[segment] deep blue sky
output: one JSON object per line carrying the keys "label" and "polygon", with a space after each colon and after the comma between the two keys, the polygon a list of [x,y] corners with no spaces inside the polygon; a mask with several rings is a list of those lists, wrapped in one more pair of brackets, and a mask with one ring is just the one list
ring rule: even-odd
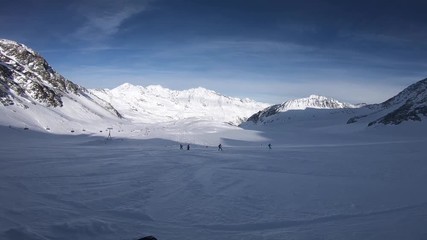
{"label": "deep blue sky", "polygon": [[140,85],[158,84],[173,89],[184,89],[201,86],[230,96],[247,97],[270,103],[280,103],[290,98],[303,97],[313,94],[323,95],[354,103],[361,102],[373,103],[385,100],[409,85],[427,76],[427,1],[376,1],[314,0],[310,1],[264,0],[255,1],[247,0],[116,0],[67,1],[49,0],[2,0],[0,11],[0,37],[17,41],[25,44],[43,55],[54,68],[68,79],[88,88],[113,88],[125,82]]}

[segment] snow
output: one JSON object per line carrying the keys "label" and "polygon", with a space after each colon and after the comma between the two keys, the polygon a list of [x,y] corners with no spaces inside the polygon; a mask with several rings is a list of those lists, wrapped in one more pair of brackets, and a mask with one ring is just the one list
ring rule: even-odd
{"label": "snow", "polygon": [[[25,45],[20,43],[18,43],[14,41],[6,39],[0,39],[0,43],[6,45],[11,45],[15,47],[21,51],[27,51],[31,53],[33,55],[37,55],[37,53],[33,50]],[[3,51],[3,49],[0,45],[0,51],[4,52]],[[9,55],[8,57],[10,57]]]}
{"label": "snow", "polygon": [[195,117],[201,119],[219,122],[228,122],[237,125],[254,113],[270,105],[258,102],[247,99],[242,99],[223,96],[213,91],[201,87],[181,91],[171,90],[158,85],[152,85],[145,87],[125,83],[111,90],[107,89],[99,90],[89,90],[92,94],[109,103],[116,109],[126,118],[138,123],[167,122],[174,120],[181,120]]}
{"label": "snow", "polygon": [[[0,239],[135,239],[147,235],[153,235],[162,240],[177,239],[423,239],[427,237],[427,191],[423,184],[427,181],[426,143],[426,122],[406,122],[397,126],[380,126],[368,128],[363,124],[348,125],[335,121],[306,121],[306,125],[299,124],[256,126],[251,130],[193,118],[170,123],[143,124],[131,127],[124,124],[112,132],[113,140],[106,140],[106,133],[82,135],[55,135],[12,127],[0,127]],[[191,151],[179,150],[179,143],[191,143]],[[224,151],[217,151],[217,143],[222,143]],[[271,142],[273,149],[266,148]]]}
{"label": "snow", "polygon": [[[251,100],[227,97],[203,88],[175,91],[157,85],[144,87],[125,84],[113,89],[83,91],[78,94],[63,92],[63,107],[47,107],[10,90],[14,105],[0,107],[0,239],[53,239],[135,239],[147,235],[155,235],[159,240],[178,239],[421,239],[427,239],[427,190],[423,185],[427,179],[426,121],[408,121],[392,126],[379,124],[367,127],[369,122],[382,116],[384,107],[389,111],[399,108],[395,104],[414,98],[424,104],[425,80],[388,101],[393,106],[369,106],[360,108],[318,95],[285,102],[277,113],[266,117],[258,123],[249,122],[236,127],[243,119],[268,106]],[[113,113],[109,103],[126,117],[121,119]],[[350,124],[345,124],[353,116],[365,116]],[[192,150],[179,150],[179,144],[190,145]],[[13,41],[0,40],[4,43],[18,45]],[[225,151],[218,151],[217,146],[221,143]],[[20,50],[32,51],[21,45]],[[15,80],[25,81],[23,77]]]}
{"label": "snow", "polygon": [[303,110],[307,108],[325,109],[344,108],[356,108],[356,106],[348,103],[342,103],[335,99],[317,95],[313,94],[306,98],[295,99],[286,101],[287,102],[282,103],[279,109],[280,112],[285,112],[291,110]]}

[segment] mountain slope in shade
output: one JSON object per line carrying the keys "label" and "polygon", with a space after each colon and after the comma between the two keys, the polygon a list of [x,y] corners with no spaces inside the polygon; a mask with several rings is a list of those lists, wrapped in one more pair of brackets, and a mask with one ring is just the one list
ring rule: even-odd
{"label": "mountain slope in shade", "polygon": [[395,96],[382,103],[378,104],[367,105],[359,111],[363,113],[349,119],[347,123],[364,122],[368,122],[369,126],[380,124],[392,124],[396,125],[408,120],[417,121],[422,121],[427,115],[427,78],[426,78],[408,87]]}
{"label": "mountain slope in shade", "polygon": [[14,122],[14,118],[16,124],[42,125],[46,125],[56,118],[59,121],[89,121],[100,120],[106,118],[117,119],[121,118],[121,114],[108,103],[98,98],[82,87],[68,80],[52,69],[45,59],[31,49],[23,45],[10,40],[0,39],[0,102],[1,110],[5,116],[2,120],[10,122]]}
{"label": "mountain slope in shade", "polygon": [[164,122],[180,120],[190,118],[194,118],[220,122],[226,122],[235,125],[239,124],[244,121],[255,112],[269,105],[248,99],[242,99],[224,96],[213,91],[202,88],[196,88],[180,91],[172,90],[155,85],[144,87],[126,83],[111,90],[107,89],[99,90],[90,90],[91,93],[108,102],[113,106],[127,118],[135,122],[151,123],[152,122]]}
{"label": "mountain slope in shade", "polygon": [[271,121],[277,114],[286,112],[292,110],[318,109],[337,109],[356,108],[359,106],[355,105],[341,102],[335,99],[322,96],[314,95],[310,95],[309,97],[305,98],[296,99],[287,101],[281,104],[277,104],[269,107],[251,116],[248,121],[258,124],[263,123],[267,121]]}

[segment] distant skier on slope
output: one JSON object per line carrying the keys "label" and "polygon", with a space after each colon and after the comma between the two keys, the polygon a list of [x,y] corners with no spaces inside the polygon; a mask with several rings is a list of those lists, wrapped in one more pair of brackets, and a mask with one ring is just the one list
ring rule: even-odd
{"label": "distant skier on slope", "polygon": [[270,142],[268,145],[269,149],[272,149],[272,146]]}
{"label": "distant skier on slope", "polygon": [[190,145],[188,143],[187,148],[187,150],[190,150]]}
{"label": "distant skier on slope", "polygon": [[219,144],[218,147],[218,151],[222,151],[223,149],[222,148],[222,144]]}
{"label": "distant skier on slope", "polygon": [[184,145],[180,144],[180,150],[183,150],[183,146]]}

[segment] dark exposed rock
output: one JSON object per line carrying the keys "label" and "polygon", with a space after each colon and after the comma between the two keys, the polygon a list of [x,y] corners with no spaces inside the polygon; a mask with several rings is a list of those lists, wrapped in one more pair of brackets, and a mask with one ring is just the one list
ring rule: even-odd
{"label": "dark exposed rock", "polygon": [[426,78],[408,87],[395,96],[382,103],[378,104],[367,105],[364,108],[371,112],[370,113],[350,118],[347,123],[349,124],[370,116],[375,114],[376,115],[383,113],[383,116],[376,119],[376,120],[369,122],[368,126],[372,126],[376,124],[383,124],[387,125],[390,124],[397,125],[405,121],[422,121],[422,118],[427,116],[427,78]]}
{"label": "dark exposed rock", "polygon": [[[6,106],[12,105],[19,101],[18,96],[32,103],[37,103],[45,105],[47,107],[63,107],[63,97],[66,96],[73,98],[70,94],[81,95],[88,97],[92,100],[94,99],[88,96],[88,91],[84,88],[66,79],[52,68],[43,57],[24,45],[8,40],[0,39],[0,103]],[[122,118],[121,114],[108,103],[98,103],[102,101],[98,99],[97,103],[120,118]],[[25,106],[23,103],[19,106]]]}
{"label": "dark exposed rock", "polygon": [[247,121],[251,121],[255,123],[257,123],[260,119],[268,117],[277,113],[278,112],[281,105],[282,104],[278,104],[271,106],[253,115],[247,119]]}
{"label": "dark exposed rock", "polygon": [[25,46],[8,40],[0,40],[0,59],[2,67],[0,73],[2,76],[3,95],[7,94],[12,97],[10,90],[20,96],[28,95],[37,102],[54,107],[62,106],[61,98],[63,93],[73,92],[74,94],[78,94],[81,87],[67,80],[62,76],[54,71],[44,58]]}

